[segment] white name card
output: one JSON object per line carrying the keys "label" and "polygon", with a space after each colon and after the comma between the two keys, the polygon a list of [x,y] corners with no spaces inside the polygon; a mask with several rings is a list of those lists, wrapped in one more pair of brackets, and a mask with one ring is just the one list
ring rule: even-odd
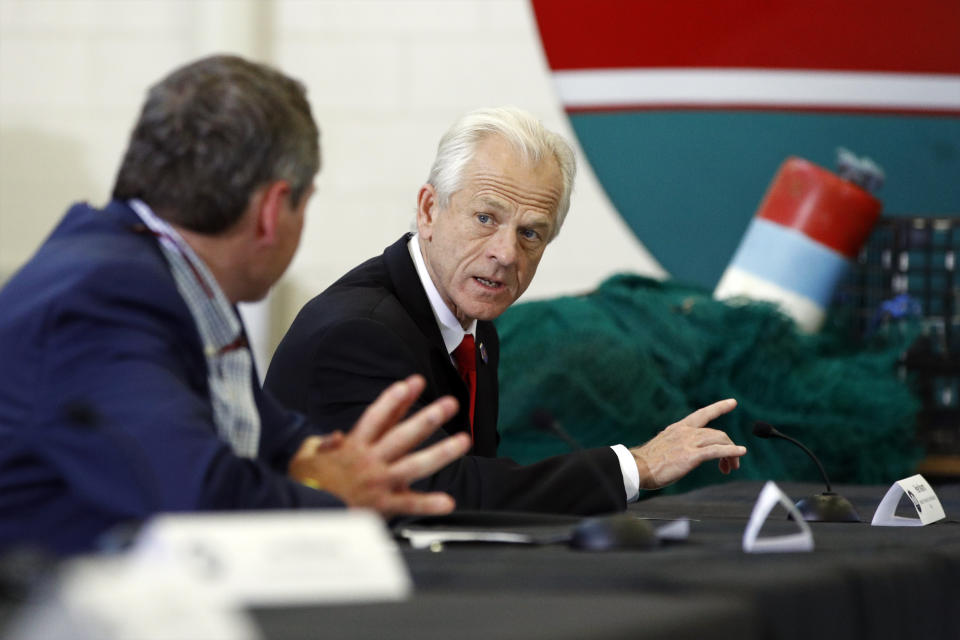
{"label": "white name card", "polygon": [[[933,489],[922,475],[918,474],[898,481],[890,487],[878,506],[871,523],[874,526],[923,526],[945,518],[945,514],[941,504]],[[918,518],[895,516],[896,510],[904,494],[909,498],[917,514]]]}
{"label": "white name card", "polygon": [[228,599],[241,605],[260,604],[279,605],[288,604],[363,602],[404,599],[411,592],[412,583],[398,548],[381,518],[374,513],[360,510],[337,511],[275,511],[161,515],[148,522],[137,541],[133,553],[138,562],[153,564],[175,563],[181,565],[199,582],[223,592]]}
{"label": "white name card", "polygon": [[[812,532],[809,525],[803,518],[794,504],[773,481],[768,481],[764,486],[755,504],[743,535],[742,544],[744,552],[753,553],[786,552],[812,551],[814,547]],[[763,525],[772,510],[779,502],[790,514],[799,531],[798,533],[760,538],[759,535]]]}

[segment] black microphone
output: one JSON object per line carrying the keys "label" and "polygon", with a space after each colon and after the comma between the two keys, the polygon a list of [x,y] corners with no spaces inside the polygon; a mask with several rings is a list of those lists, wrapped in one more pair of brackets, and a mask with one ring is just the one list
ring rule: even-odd
{"label": "black microphone", "polygon": [[753,427],[753,435],[762,438],[779,438],[790,442],[802,449],[814,462],[818,468],[824,480],[827,491],[801,500],[795,504],[806,521],[846,522],[861,522],[860,517],[851,503],[845,498],[833,492],[828,476],[822,464],[810,449],[797,440],[781,432],[767,422],[757,421]]}
{"label": "black microphone", "polygon": [[824,468],[818,458],[814,455],[810,449],[797,440],[784,434],[768,423],[759,421],[754,424],[753,431],[753,435],[764,439],[773,437],[786,440],[801,448],[814,461],[823,477],[826,487],[828,493],[832,493],[830,481]]}
{"label": "black microphone", "polygon": [[[615,513],[611,515],[585,519],[571,531],[570,545],[575,548],[594,551],[622,549],[649,549],[658,545],[659,541],[652,527],[645,521],[625,513]],[[575,452],[581,454],[587,462],[589,467],[613,505],[615,511],[619,511],[624,489],[613,486],[599,465],[569,433],[563,428],[550,411],[543,409],[536,409],[531,416],[531,422],[539,430],[559,437]]]}

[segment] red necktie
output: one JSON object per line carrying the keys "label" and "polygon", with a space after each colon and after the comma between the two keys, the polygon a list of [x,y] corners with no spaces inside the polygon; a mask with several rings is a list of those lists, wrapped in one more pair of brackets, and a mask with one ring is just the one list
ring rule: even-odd
{"label": "red necktie", "polygon": [[476,359],[474,337],[467,333],[458,347],[454,350],[453,355],[459,373],[469,389],[470,395],[469,417],[471,430],[471,436],[473,439],[474,415],[476,396]]}

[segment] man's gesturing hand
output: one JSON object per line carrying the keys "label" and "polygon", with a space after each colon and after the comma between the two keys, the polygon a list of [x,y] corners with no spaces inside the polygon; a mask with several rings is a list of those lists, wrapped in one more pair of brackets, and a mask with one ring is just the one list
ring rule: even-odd
{"label": "man's gesturing hand", "polygon": [[669,426],[644,445],[630,449],[637,464],[640,476],[640,488],[645,489],[656,489],[674,483],[705,461],[719,458],[719,470],[725,474],[740,467],[739,458],[746,454],[746,447],[734,445],[725,432],[705,427],[711,421],[733,410],[737,404],[735,399],[727,399],[697,410],[682,420]]}
{"label": "man's gesturing hand", "polygon": [[465,432],[449,437],[420,451],[407,453],[455,414],[458,406],[454,397],[443,397],[397,425],[426,386],[422,376],[414,375],[387,388],[366,410],[349,434],[336,433],[325,437],[311,437],[305,440],[289,464],[289,474],[295,479],[315,488],[335,494],[350,506],[373,508],[386,517],[398,514],[431,515],[451,512],[455,505],[453,498],[444,493],[422,493],[411,490],[408,484],[432,473],[464,454],[470,448],[470,438]]}

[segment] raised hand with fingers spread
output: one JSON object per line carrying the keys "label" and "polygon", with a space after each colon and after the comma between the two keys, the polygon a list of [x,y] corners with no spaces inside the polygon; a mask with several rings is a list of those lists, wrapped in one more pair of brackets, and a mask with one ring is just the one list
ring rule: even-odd
{"label": "raised hand with fingers spread", "polygon": [[426,383],[422,376],[414,375],[387,388],[366,410],[351,431],[345,435],[339,431],[327,436],[316,436],[306,439],[290,463],[288,471],[293,478],[309,486],[335,494],[350,506],[371,508],[388,517],[399,514],[430,515],[447,513],[453,510],[455,502],[449,495],[440,492],[422,493],[410,489],[411,483],[436,471],[464,454],[471,446],[469,434],[461,433],[446,438],[424,449],[410,453],[412,449],[457,413],[458,403],[453,397],[444,397],[424,408],[406,420],[399,422],[423,390]]}

